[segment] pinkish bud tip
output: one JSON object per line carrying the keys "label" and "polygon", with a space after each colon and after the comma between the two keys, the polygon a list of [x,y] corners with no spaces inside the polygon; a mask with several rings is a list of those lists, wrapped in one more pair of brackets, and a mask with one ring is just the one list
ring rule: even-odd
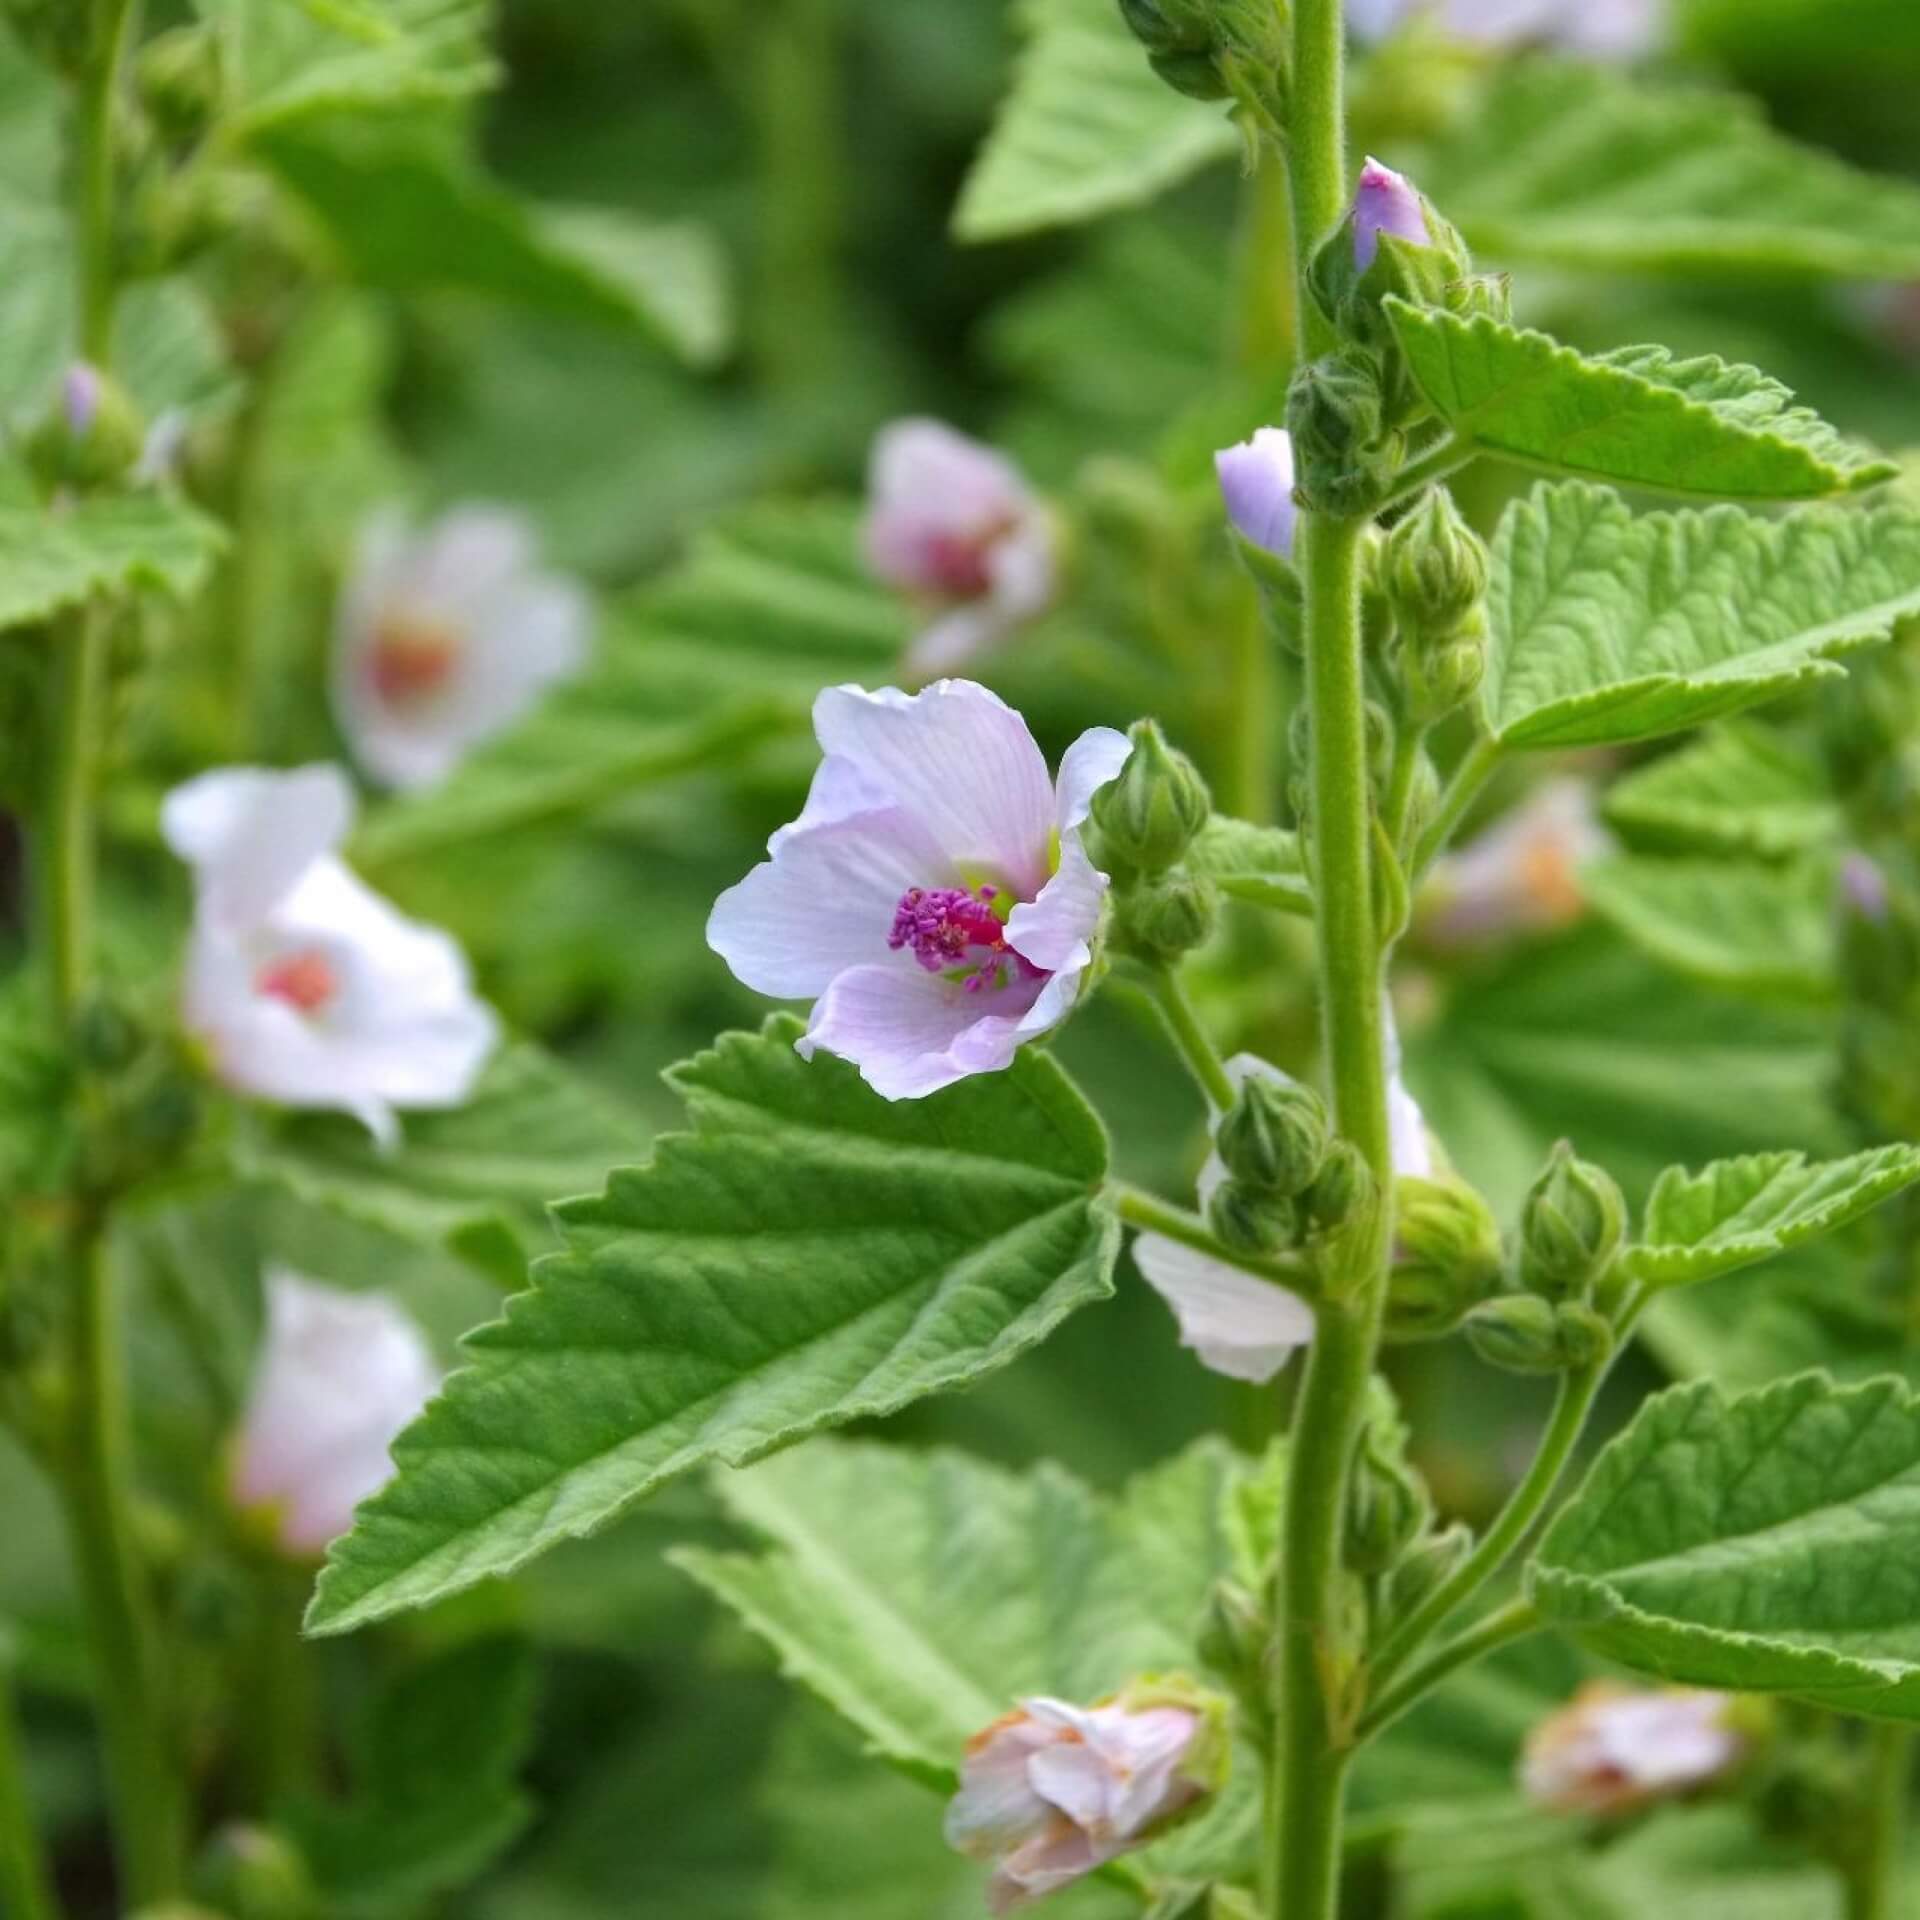
{"label": "pinkish bud tip", "polygon": [[1283,429],[1261,427],[1249,440],[1215,453],[1215,465],[1223,498],[1231,522],[1244,539],[1278,558],[1289,557],[1293,543],[1296,513],[1293,497],[1294,465],[1290,437]]}
{"label": "pinkish bud tip", "polygon": [[69,431],[76,438],[84,438],[91,430],[98,413],[102,388],[101,377],[97,369],[85,362],[77,362],[68,369],[63,382],[63,410]]}
{"label": "pinkish bud tip", "polygon": [[1884,923],[1889,913],[1890,897],[1887,883],[1881,868],[1867,856],[1856,851],[1847,854],[1841,869],[1842,892],[1849,906],[1862,917],[1878,924]]}
{"label": "pinkish bud tip", "polygon": [[1362,273],[1370,268],[1377,254],[1379,238],[1382,232],[1417,245],[1431,244],[1422,197],[1407,178],[1369,156],[1362,169],[1353,205],[1355,264]]}

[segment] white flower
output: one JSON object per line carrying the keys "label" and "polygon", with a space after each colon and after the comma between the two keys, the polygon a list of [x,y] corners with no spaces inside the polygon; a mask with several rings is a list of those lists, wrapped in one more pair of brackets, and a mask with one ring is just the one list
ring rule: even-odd
{"label": "white flower", "polygon": [[1056,785],[1021,715],[976,683],[944,679],[915,694],[844,687],[823,690],[814,707],[815,732],[825,754],[800,817],[771,838],[768,860],[720,897],[708,922],[708,942],[744,984],[771,997],[816,1000],[801,1052],[822,1048],[854,1062],[873,1089],[890,1099],[919,1097],[974,1073],[1006,1068],[1020,1043],[1058,1025],[1077,1001],[1109,881],[1089,861],[1080,834],[1093,793],[1118,773],[1130,749],[1125,735],[1102,727],[1083,734],[1064,756]]}
{"label": "white flower", "polygon": [[522,517],[505,509],[474,505],[454,509],[417,534],[391,513],[374,519],[363,535],[337,614],[332,680],[335,714],[357,760],[372,778],[392,788],[417,789],[444,779],[474,746],[505,728],[529,708],[547,685],[578,670],[585,657],[589,619],[586,599],[576,583],[535,570],[531,532]]}
{"label": "white flower", "polygon": [[385,1484],[391,1473],[390,1442],[426,1405],[441,1377],[423,1335],[412,1319],[385,1293],[351,1293],[323,1286],[282,1268],[266,1274],[267,1328],[230,1474],[232,1498],[243,1509],[266,1509],[279,1547],[293,1557],[313,1556],[350,1527],[355,1508]]}
{"label": "white flower", "polygon": [[1347,19],[1357,38],[1370,41],[1382,39],[1411,17],[1429,17],[1451,38],[1499,48],[1537,42],[1600,58],[1627,60],[1654,50],[1663,38],[1667,0],[1349,0]]}
{"label": "white flower", "polygon": [[[1271,1379],[1314,1334],[1313,1312],[1304,1301],[1281,1286],[1159,1234],[1142,1231],[1133,1244],[1137,1268],[1174,1311],[1180,1330],[1180,1343],[1194,1350],[1203,1365],[1226,1376],[1260,1385]],[[1399,1077],[1399,1045],[1388,1012],[1389,1122],[1394,1169],[1399,1176],[1430,1177],[1435,1157],[1422,1114]],[[1226,1072],[1237,1088],[1256,1075],[1283,1082],[1288,1076],[1256,1056],[1242,1053],[1226,1062]],[[1203,1217],[1213,1194],[1228,1176],[1217,1150],[1209,1156],[1198,1178],[1198,1206]]]}
{"label": "white flower", "polygon": [[872,447],[863,546],[875,575],[926,603],[933,615],[910,647],[905,664],[915,679],[960,670],[1046,608],[1054,595],[1057,566],[1053,521],[1010,460],[935,420],[908,417],[882,429]]}
{"label": "white flower", "polygon": [[1617,1814],[1704,1784],[1730,1769],[1742,1756],[1746,1743],[1731,1718],[1732,1701],[1724,1693],[1678,1689],[1638,1690],[1598,1681],[1585,1687],[1569,1704],[1537,1725],[1526,1740],[1520,1771],[1522,1790],[1537,1804],[1562,1813]]}
{"label": "white flower", "polygon": [[1086,1710],[1055,1698],[1033,1697],[971,1740],[944,1828],[950,1846],[993,1869],[986,1894],[990,1914],[1006,1915],[1066,1886],[1146,1840],[1221,1784],[1227,1747],[1217,1704],[1178,1682],[1161,1689],[1143,1682],[1112,1701]]}
{"label": "white flower", "polygon": [[1577,921],[1586,906],[1580,879],[1582,868],[1611,849],[1611,840],[1598,822],[1591,785],[1579,778],[1547,781],[1478,838],[1435,864],[1421,903],[1421,931],[1442,946],[1472,945],[1517,934],[1551,932]]}
{"label": "white flower", "polygon": [[1216,473],[1229,518],[1244,539],[1278,558],[1291,556],[1298,512],[1293,497],[1295,477],[1290,435],[1284,430],[1263,426],[1249,440],[1215,453]]}
{"label": "white flower", "polygon": [[166,842],[195,869],[196,911],[186,966],[183,1013],[187,1027],[209,1047],[217,1076],[238,1091],[293,1106],[338,1109],[358,1116],[383,1142],[394,1136],[393,1108],[449,1108],[465,1099],[499,1036],[494,1015],[472,992],[464,957],[450,936],[408,920],[356,878],[334,852],[352,817],[352,792],[338,767],[317,765],[290,772],[237,768],[207,773],[168,794],[161,819]]}

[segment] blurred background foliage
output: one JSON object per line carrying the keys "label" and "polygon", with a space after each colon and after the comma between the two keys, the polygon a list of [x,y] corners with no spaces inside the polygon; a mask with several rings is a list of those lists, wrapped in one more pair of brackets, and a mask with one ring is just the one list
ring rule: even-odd
{"label": "blurred background foliage", "polygon": [[[590,578],[601,609],[594,667],[437,791],[367,807],[353,855],[370,880],[468,944],[486,991],[527,1041],[469,1111],[415,1123],[398,1162],[380,1162],[344,1124],[236,1122],[242,1181],[161,1193],[116,1249],[140,1299],[140,1453],[210,1808],[243,1819],[275,1811],[321,1875],[329,1914],[815,1920],[975,1912],[976,1875],[941,1851],[931,1801],[873,1766],[662,1558],[668,1544],[733,1537],[697,1485],[440,1613],[299,1658],[296,1580],[270,1600],[219,1512],[217,1464],[247,1377],[263,1253],[335,1282],[394,1286],[450,1350],[546,1243],[541,1202],[598,1182],[676,1116],[657,1070],[760,1012],[703,945],[705,912],[791,810],[813,760],[804,713],[819,685],[891,678],[909,619],[859,568],[853,534],[868,440],[888,418],[925,411],[1003,444],[1071,508],[1074,590],[984,671],[1056,748],[1082,726],[1154,711],[1206,766],[1223,806],[1269,816],[1284,804],[1284,742],[1242,738],[1229,670],[1257,615],[1219,533],[1209,453],[1279,411],[1288,323],[1272,281],[1272,183],[1241,178],[1224,121],[1207,131],[1134,60],[1111,138],[1089,104],[1062,224],[974,166],[1029,17],[1075,12],[1040,0],[505,0],[490,28],[476,0],[205,0],[244,48],[214,150],[171,151],[157,119],[144,236],[172,233],[124,313],[120,365],[146,408],[184,421],[188,488],[239,535],[204,599],[148,627],[150,658],[122,677],[111,938],[124,979],[162,1006],[186,883],[154,850],[158,794],[212,759],[289,763],[339,752],[323,694],[331,602],[359,523],[376,503],[504,499],[533,515],[552,562]],[[1648,339],[1759,363],[1838,424],[1893,450],[1920,444],[1920,200],[1879,200],[1768,149],[1706,182],[1686,128],[1736,87],[1782,132],[1863,167],[1920,181],[1920,12],[1905,0],[1677,0],[1668,51],[1645,77],[1490,65],[1419,38],[1383,49],[1357,79],[1359,128],[1514,275],[1516,312],[1587,348]],[[1665,1163],[1788,1144],[1836,1149],[1859,1124],[1837,1093],[1851,1014],[1824,898],[1775,883],[1875,824],[1900,837],[1903,794],[1861,796],[1848,776],[1915,734],[1898,659],[1765,723],[1783,754],[1777,839],[1617,782],[1610,824],[1630,850],[1759,855],[1758,904],[1703,953],[1697,913],[1631,873],[1597,885],[1578,925],[1468,954],[1414,946],[1397,987],[1412,1084],[1446,1147],[1507,1217],[1548,1143],[1565,1132],[1637,1190]],[[1574,1680],[1570,1655],[1501,1664],[1409,1722],[1363,1780],[1357,1872],[1408,1860],[1396,1914],[1829,1914],[1825,1879],[1772,1870],[1718,1815],[1674,1815],[1595,1861],[1544,1839],[1510,1797],[1517,1734]],[[1272,1414],[1194,1365],[1146,1288],[1135,1284],[977,1393],[916,1408],[888,1436],[1023,1463],[1045,1455],[1108,1487],[1221,1423],[1253,1442]],[[1668,1303],[1622,1405],[1666,1369],[1746,1385],[1807,1364],[1913,1373],[1904,1258],[1874,1236]],[[0,1655],[17,1669],[76,1912],[97,1912],[100,1803],[84,1709],[88,1680],[55,1515],[25,1464],[0,1442]],[[46,404],[67,339],[55,102],[38,68],[0,41],[0,411],[18,422]],[[1109,1121],[1127,1175],[1179,1193],[1202,1151],[1201,1110],[1149,1023],[1119,1000],[1084,1013],[1060,1048]],[[1484,1515],[1531,1432],[1543,1396],[1442,1347],[1399,1349],[1394,1367],[1444,1504]],[[1216,1030],[1298,1068],[1311,1064],[1306,951],[1289,922],[1231,923],[1198,983]],[[252,1708],[329,1713],[341,1730],[328,1780],[280,1781]],[[441,1793],[395,1811],[377,1730],[386,1715]],[[1469,498],[1488,527],[1511,483],[1493,474]],[[1629,156],[1582,204],[1582,165]],[[236,1661],[258,1680],[238,1701],[215,1683]],[[7,654],[0,706],[37,670]],[[1059,1910],[1097,1920],[1098,1889]]]}

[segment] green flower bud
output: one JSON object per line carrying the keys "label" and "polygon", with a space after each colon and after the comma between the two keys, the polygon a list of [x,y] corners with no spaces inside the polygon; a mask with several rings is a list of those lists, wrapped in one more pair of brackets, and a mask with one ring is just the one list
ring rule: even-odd
{"label": "green flower bud", "polygon": [[1418,724],[1429,725],[1465,704],[1477,690],[1485,673],[1486,649],[1484,633],[1464,628],[1455,638],[1431,650],[1409,650],[1402,659],[1409,717]]}
{"label": "green flower bud", "polygon": [[1258,1255],[1270,1254],[1291,1245],[1297,1236],[1298,1214],[1291,1200],[1230,1178],[1220,1183],[1206,1201],[1207,1225],[1222,1245],[1235,1252]]}
{"label": "green flower bud", "polygon": [[1602,1277],[1620,1246],[1626,1227],[1626,1206],[1619,1187],[1603,1169],[1577,1158],[1568,1142],[1559,1142],[1528,1193],[1522,1212],[1520,1282],[1528,1290],[1553,1297],[1583,1292]]}
{"label": "green flower bud", "polygon": [[126,1070],[137,1059],[145,1040],[139,1024],[120,1005],[102,994],[93,994],[80,1009],[74,1032],[75,1049],[84,1068],[97,1073],[114,1073]]}
{"label": "green flower bud", "polygon": [[258,1826],[236,1825],[223,1829],[210,1844],[196,1877],[196,1891],[214,1902],[235,1920],[308,1920],[319,1912],[317,1898],[306,1864],[295,1847],[278,1832]]}
{"label": "green flower bud", "polygon": [[1389,1575],[1382,1597],[1382,1626],[1406,1619],[1463,1564],[1473,1549],[1474,1533],[1464,1522],[1456,1522],[1436,1533],[1431,1533],[1410,1546]]}
{"label": "green flower bud", "polygon": [[1324,1232],[1343,1226],[1372,1196],[1374,1183],[1370,1169],[1358,1149],[1345,1139],[1331,1140],[1317,1176],[1303,1197],[1302,1204],[1311,1229]]}
{"label": "green flower bud", "polygon": [[1131,886],[1117,901],[1116,941],[1126,951],[1153,964],[1171,961],[1201,945],[1211,936],[1218,918],[1218,888],[1212,880],[1180,870]]}
{"label": "green flower bud", "polygon": [[1228,1678],[1242,1708],[1257,1716],[1266,1714],[1265,1660],[1271,1637],[1271,1624],[1265,1608],[1254,1594],[1232,1579],[1221,1579],[1212,1586],[1197,1648],[1208,1668]]}
{"label": "green flower bud", "polygon": [[1223,78],[1216,58],[1210,51],[1149,54],[1149,64],[1157,76],[1178,93],[1197,100],[1211,102],[1230,97],[1231,90]]}
{"label": "green flower bud", "polygon": [[1343,1538],[1346,1563],[1354,1571],[1366,1574],[1382,1574],[1394,1566],[1425,1530],[1432,1510],[1426,1489],[1403,1455],[1383,1442],[1376,1429],[1370,1428],[1348,1483],[1347,1514]]}
{"label": "green flower bud", "polygon": [[1455,1175],[1433,1179],[1404,1177],[1395,1183],[1395,1236],[1385,1329],[1389,1340],[1434,1338],[1452,1330],[1499,1282],[1502,1266],[1498,1225],[1480,1194]]}
{"label": "green flower bud", "polygon": [[1312,1089],[1284,1076],[1255,1075],[1248,1078],[1215,1131],[1215,1147],[1232,1178],[1250,1187],[1286,1197],[1298,1195],[1313,1182],[1326,1155],[1329,1126],[1323,1101]]}
{"label": "green flower bud", "polygon": [[1399,437],[1388,432],[1380,362],[1371,354],[1354,348],[1304,364],[1294,375],[1288,394],[1287,422],[1296,468],[1296,493],[1313,509],[1342,517],[1359,517],[1373,510],[1388,489],[1400,450]]}
{"label": "green flower bud", "polygon": [[1380,559],[1380,580],[1405,645],[1420,648],[1444,644],[1481,613],[1490,570],[1487,547],[1464,521],[1447,488],[1430,487],[1387,535]]}
{"label": "green flower bud", "polygon": [[131,399],[115,381],[90,364],[76,361],[63,377],[59,398],[26,441],[28,462],[43,488],[50,493],[66,488],[91,489],[111,484],[133,467],[143,447],[144,429]]}
{"label": "green flower bud", "polygon": [[1613,1333],[1604,1318],[1578,1302],[1553,1303],[1533,1294],[1514,1294],[1484,1303],[1470,1313],[1464,1325],[1468,1341],[1480,1358],[1491,1365],[1520,1374],[1549,1374],[1604,1365],[1613,1348]]}
{"label": "green flower bud", "polygon": [[221,44],[218,36],[204,25],[175,27],[156,35],[140,50],[134,66],[134,79],[141,101],[163,137],[178,145],[188,146],[202,136],[219,111],[223,86]]}
{"label": "green flower bud", "polygon": [[1177,863],[1210,817],[1212,803],[1208,787],[1188,757],[1169,746],[1155,721],[1143,718],[1130,729],[1132,749],[1119,774],[1092,797],[1091,814],[1107,848],[1126,865],[1148,874],[1159,874]]}

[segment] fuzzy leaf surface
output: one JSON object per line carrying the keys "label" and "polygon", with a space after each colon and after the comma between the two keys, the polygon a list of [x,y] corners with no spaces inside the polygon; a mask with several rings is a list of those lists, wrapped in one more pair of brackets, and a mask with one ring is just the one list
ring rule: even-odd
{"label": "fuzzy leaf surface", "polygon": [[1603,804],[1608,820],[1626,832],[1676,848],[1777,859],[1824,847],[1837,839],[1841,813],[1818,761],[1779,733],[1759,722],[1733,721],[1707,730],[1700,738],[1612,783]]}
{"label": "fuzzy leaf surface", "polygon": [[922,1101],[885,1103],[838,1059],[801,1060],[792,1048],[801,1024],[778,1015],[758,1034],[732,1034],[670,1075],[687,1104],[694,1131],[662,1137],[647,1165],[615,1171],[603,1195],[554,1209],[566,1248],[535,1266],[534,1287],[468,1340],[468,1364],[394,1446],[399,1472],[332,1552],[309,1619],[315,1631],[338,1633],[514,1570],[558,1541],[596,1531],[670,1477],[711,1461],[739,1466],[823,1426],[889,1413],[921,1396],[975,1380],[1041,1340],[1072,1309],[1109,1294],[1119,1228],[1095,1202],[1108,1162],[1099,1120],[1049,1057],[1028,1048],[1007,1072],[975,1078]]}
{"label": "fuzzy leaf surface", "polygon": [[955,233],[965,242],[1000,240],[1051,226],[1082,222],[1123,207],[1143,204],[1203,165],[1239,150],[1241,142],[1222,108],[1177,94],[1156,75],[1113,0],[1022,0],[1016,14],[1024,39],[1010,90],[964,185],[954,219]]}
{"label": "fuzzy leaf surface", "polygon": [[1877,484],[1895,473],[1893,465],[1849,442],[1811,410],[1795,405],[1791,391],[1758,370],[1710,356],[1676,360],[1665,348],[1644,345],[1588,357],[1540,332],[1506,325],[1484,314],[1467,318],[1389,298],[1391,325],[1423,393],[1445,421],[1483,453],[1542,470],[1671,493],[1760,501],[1815,498]]}
{"label": "fuzzy leaf surface", "polygon": [[1581,1488],[1548,1531],[1529,1570],[1529,1592],[1545,1617],[1606,1655],[1647,1674],[1696,1685],[1799,1695],[1839,1710],[1904,1719],[1920,1717],[1920,1401],[1899,1381],[1881,1380],[1843,1389],[1816,1372],[1729,1400],[1710,1382],[1675,1388],[1648,1401],[1629,1429],[1604,1450]]}
{"label": "fuzzy leaf surface", "polygon": [[1840,672],[1834,656],[1887,639],[1898,620],[1920,611],[1920,515],[1895,503],[1860,511],[1812,506],[1770,521],[1727,507],[1634,514],[1609,490],[1575,483],[1541,486],[1509,507],[1496,534],[1488,607],[1491,644],[1479,702],[1489,732],[1510,747],[1562,747],[1632,741],[1681,730],[1770,699],[1808,681]]}
{"label": "fuzzy leaf surface", "polygon": [[1691,1284],[1767,1258],[1834,1232],[1920,1179],[1920,1148],[1900,1144],[1871,1149],[1834,1162],[1809,1162],[1802,1153],[1786,1151],[1716,1161],[1695,1175],[1675,1166],[1662,1173],[1648,1198],[1642,1234],[1623,1259],[1631,1277],[1656,1288]]}

